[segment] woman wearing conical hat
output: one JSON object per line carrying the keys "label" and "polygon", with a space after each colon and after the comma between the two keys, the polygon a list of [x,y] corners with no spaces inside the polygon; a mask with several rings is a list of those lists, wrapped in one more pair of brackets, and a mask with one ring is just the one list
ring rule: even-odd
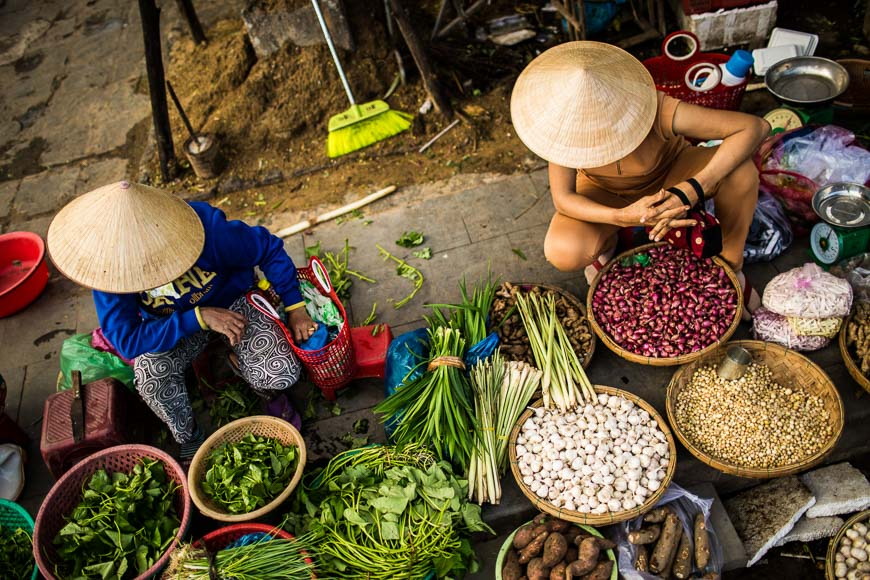
{"label": "woman wearing conical hat", "polygon": [[202,202],[186,202],[160,189],[123,181],[99,188],[76,199],[56,214],[47,235],[49,255],[62,274],[91,290],[103,334],[123,357],[134,360],[135,387],[144,400],[168,427],[181,448],[181,459],[191,459],[203,440],[188,397],[183,374],[196,357],[205,349],[214,332],[224,336],[236,354],[240,374],[256,393],[269,400],[268,411],[297,423],[299,419],[284,393],[300,378],[300,364],[279,326],[246,301],[246,294],[255,281],[254,267],[260,267],[288,309],[288,324],[297,343],[308,339],[317,326],[306,313],[293,262],[284,250],[283,242],[261,227],[251,227],[240,221],[228,221],[222,211]]}
{"label": "woman wearing conical hat", "polygon": [[[544,249],[547,260],[563,271],[584,271],[589,282],[614,252],[619,228],[638,226],[652,227],[649,239],[657,241],[672,231],[696,225],[686,215],[691,206],[712,197],[722,230],[722,258],[734,269],[744,287],[749,311],[761,302],[742,273],[744,243],[751,224],[758,193],[758,173],[750,158],[771,129],[764,119],[742,113],[710,109],[678,101],[657,91],[651,75],[637,59],[613,45],[583,41],[566,43],[547,50],[530,63],[517,80],[511,99],[512,122],[519,137],[532,151],[549,162],[550,188],[556,211],[546,236]],[[717,148],[692,147],[686,140],[723,140]],[[675,187],[682,197],[666,190]]]}

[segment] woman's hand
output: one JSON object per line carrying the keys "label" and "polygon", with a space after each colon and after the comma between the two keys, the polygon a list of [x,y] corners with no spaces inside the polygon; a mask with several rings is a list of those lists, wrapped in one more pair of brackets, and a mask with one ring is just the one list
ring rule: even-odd
{"label": "woman's hand", "polygon": [[[658,242],[672,229],[693,226],[697,223],[692,219],[684,219],[687,211],[691,208],[683,203],[677,195],[663,190],[657,195],[666,194],[665,199],[659,204],[651,209],[650,213],[644,216],[644,222],[648,224],[654,224],[649,234],[649,239]],[[682,182],[675,187],[683,192],[691,202],[697,204],[699,196],[688,182]]]}
{"label": "woman's hand", "polygon": [[246,318],[240,314],[227,309],[211,307],[200,307],[200,313],[203,320],[209,329],[222,334],[228,338],[231,346],[235,346],[240,342],[244,332],[246,324]]}
{"label": "woman's hand", "polygon": [[293,334],[294,340],[297,345],[309,339],[312,334],[317,330],[318,325],[310,317],[304,307],[300,307],[289,312],[288,317],[289,327]]}
{"label": "woman's hand", "polygon": [[[619,225],[623,227],[648,226],[661,220],[682,217],[689,208],[682,205],[676,197],[665,191],[660,191],[659,193],[643,197],[626,207],[620,210]],[[675,205],[670,197],[676,200]]]}

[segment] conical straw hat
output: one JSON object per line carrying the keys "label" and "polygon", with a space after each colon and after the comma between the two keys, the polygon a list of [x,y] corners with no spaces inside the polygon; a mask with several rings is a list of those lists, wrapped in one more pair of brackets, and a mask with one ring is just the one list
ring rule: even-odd
{"label": "conical straw hat", "polygon": [[112,293],[137,293],[164,285],[174,280],[192,267],[202,252],[205,237],[203,225],[195,212],[187,203],[170,193],[140,184],[121,181],[97,189],[81,196],[62,208],[50,224],[46,241],[50,257],[62,274],[85,287]]}
{"label": "conical straw hat", "polygon": [[548,50],[533,60],[520,75],[514,87],[511,99],[512,122],[519,137],[529,149],[546,160],[570,168],[596,168],[615,162],[635,150],[649,132],[656,116],[657,102],[655,86],[651,75],[638,60],[624,50],[609,44],[587,41],[563,43]]}

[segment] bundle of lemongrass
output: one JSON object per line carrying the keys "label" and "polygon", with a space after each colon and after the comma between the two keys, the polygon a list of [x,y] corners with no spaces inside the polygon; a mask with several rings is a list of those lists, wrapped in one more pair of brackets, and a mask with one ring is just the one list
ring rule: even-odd
{"label": "bundle of lemongrass", "polygon": [[575,352],[572,347],[556,314],[554,297],[552,295],[542,296],[533,294],[525,295],[517,294],[517,304],[523,324],[526,330],[537,366],[543,373],[541,384],[544,406],[548,408],[557,408],[562,411],[573,409],[580,403],[595,400],[595,393]]}
{"label": "bundle of lemongrass", "polygon": [[501,497],[500,477],[507,467],[507,449],[510,432],[521,414],[530,401],[540,381],[541,372],[524,363],[513,361],[506,363],[497,350],[490,358],[480,362],[472,368],[470,375],[477,427],[476,435],[468,469],[469,499],[481,504],[485,503],[498,504]]}
{"label": "bundle of lemongrass", "polygon": [[312,536],[308,534],[291,539],[286,539],[267,536],[260,540],[244,545],[225,549],[215,552],[212,560],[207,549],[184,544],[173,552],[168,569],[163,577],[170,580],[212,580],[216,577],[221,580],[309,580],[315,577],[315,567],[312,560]]}

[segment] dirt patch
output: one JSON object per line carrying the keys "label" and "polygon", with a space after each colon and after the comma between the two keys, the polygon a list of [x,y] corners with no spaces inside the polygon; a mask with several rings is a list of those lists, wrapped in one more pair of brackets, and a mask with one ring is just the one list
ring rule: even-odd
{"label": "dirt patch", "polygon": [[[536,162],[513,133],[509,120],[510,79],[488,84],[483,91],[465,75],[443,74],[458,108],[464,112],[463,121],[422,155],[416,150],[448,124],[440,114],[416,115],[426,97],[412,60],[404,57],[410,81],[396,90],[388,99],[391,108],[416,114],[411,130],[346,157],[330,160],[325,153],[328,119],[350,107],[325,44],[303,48],[289,45],[268,59],[257,61],[240,19],[222,21],[207,31],[209,44],[199,47],[186,37],[173,44],[166,72],[195,128],[218,135],[229,164],[218,179],[202,181],[184,167],[179,178],[167,186],[177,191],[212,191],[232,217],[261,216],[275,210],[296,211],[340,203],[349,194],[359,196],[390,184],[400,186],[446,178],[461,172],[514,172]],[[360,103],[382,98],[398,75],[398,65],[383,25],[383,15],[366,3],[347,3],[357,50],[341,55],[356,98]],[[188,135],[171,103],[170,114],[178,155]],[[274,181],[279,175],[282,183],[228,194],[243,185]],[[159,183],[156,159],[148,159],[147,176]],[[446,52],[444,58],[456,59],[456,53]]]}

